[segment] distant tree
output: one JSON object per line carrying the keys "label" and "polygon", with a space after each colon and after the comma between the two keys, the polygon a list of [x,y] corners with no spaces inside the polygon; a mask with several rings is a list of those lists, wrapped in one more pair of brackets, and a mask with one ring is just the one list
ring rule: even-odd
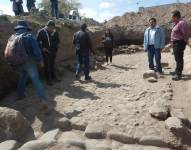
{"label": "distant tree", "polygon": [[[80,4],[79,0],[58,0],[58,2],[59,14],[63,14],[68,15],[71,10],[78,10],[81,6],[81,2]],[[43,1],[39,4],[39,8],[44,10],[48,12],[49,13],[51,12],[51,8],[50,4],[51,6],[50,0],[41,0]]]}

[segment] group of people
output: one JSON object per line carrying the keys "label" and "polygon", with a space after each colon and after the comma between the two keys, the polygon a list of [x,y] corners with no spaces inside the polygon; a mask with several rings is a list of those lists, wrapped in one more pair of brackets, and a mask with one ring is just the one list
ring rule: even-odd
{"label": "group of people", "polygon": [[[9,0],[14,4],[12,5],[13,11],[15,14],[15,16],[18,16],[23,14],[24,13],[23,4],[23,0]],[[35,4],[36,0],[27,0],[26,3],[27,8],[29,12],[33,9],[36,8]]]}
{"label": "group of people", "polygon": [[[12,5],[13,11],[15,14],[15,16],[18,16],[23,14],[24,13],[23,4],[23,0],[9,0],[13,3]],[[51,11],[52,17],[56,18],[57,20],[58,18],[58,0],[50,0],[51,6]],[[37,8],[36,7],[35,4],[36,0],[26,0],[26,6],[29,12],[33,9]]]}
{"label": "group of people", "polygon": [[[170,73],[173,75],[173,80],[177,81],[182,79],[182,74],[184,63],[184,51],[188,42],[188,26],[186,21],[181,18],[181,12],[177,10],[173,12],[172,16],[172,20],[174,23],[171,34],[171,40],[173,47],[173,52],[175,59],[176,63],[176,67],[175,71]],[[148,56],[149,68],[158,72],[161,74],[163,73],[161,63],[161,50],[164,48],[165,44],[165,37],[163,29],[159,26],[157,25],[157,21],[154,17],[149,20],[150,27],[147,28],[144,35],[144,47],[146,52],[147,50]],[[156,68],[154,65],[154,56],[155,57],[156,64]]]}
{"label": "group of people", "polygon": [[[25,98],[25,86],[29,77],[31,79],[37,93],[41,100],[42,104],[48,106],[47,96],[42,83],[40,77],[38,70],[38,66],[44,69],[45,78],[49,86],[51,86],[56,82],[60,81],[57,77],[55,73],[55,62],[57,53],[59,46],[60,41],[59,34],[56,30],[56,26],[54,21],[50,20],[44,28],[40,29],[36,37],[31,34],[32,30],[27,22],[23,20],[19,20],[14,30],[16,33],[11,36],[7,44],[5,51],[5,57],[8,63],[19,72],[19,77],[18,88],[17,92],[18,96],[18,100]],[[161,63],[161,49],[163,49],[165,44],[165,35],[163,29],[157,23],[157,21],[154,17],[149,20],[150,27],[145,30],[144,39],[144,47],[148,54],[148,60],[150,69],[162,74],[163,73]],[[186,47],[188,40],[188,26],[186,22],[182,19],[179,11],[174,11],[172,17],[174,24],[172,31],[171,37],[171,41],[173,45],[174,54],[176,63],[176,69],[172,74],[174,75],[173,80],[179,80],[182,78],[182,74],[184,62],[184,51]],[[73,43],[75,47],[76,51],[77,60],[76,71],[76,79],[79,79],[83,67],[86,82],[87,81],[91,80],[90,71],[90,54],[93,53],[92,44],[92,40],[87,30],[87,24],[83,23],[79,31],[74,34],[73,39]],[[105,34],[102,38],[102,42],[104,46],[105,50],[106,60],[107,65],[112,62],[112,53],[114,45],[114,38],[109,29],[105,33]],[[154,58],[155,56],[156,66],[154,64]]]}

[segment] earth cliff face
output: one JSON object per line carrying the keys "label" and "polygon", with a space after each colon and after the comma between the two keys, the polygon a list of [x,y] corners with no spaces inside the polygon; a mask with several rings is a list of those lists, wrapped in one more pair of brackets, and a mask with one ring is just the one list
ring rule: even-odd
{"label": "earth cliff face", "polygon": [[166,35],[166,42],[168,42],[170,38],[170,34],[173,23],[172,25],[171,20],[171,13],[175,10],[180,10],[182,14],[182,17],[188,22],[189,26],[189,30],[190,30],[191,22],[191,16],[190,18],[191,10],[191,3],[185,3],[187,4],[179,3],[180,4],[175,4],[165,5],[147,8],[140,8],[140,9],[137,13],[133,12],[129,13],[125,13],[123,16],[119,16],[115,17],[106,23],[105,27],[108,28],[112,29],[113,32],[116,40],[119,43],[124,43],[129,44],[127,43],[142,44],[143,42],[143,34],[148,25],[148,21],[151,17],[155,17],[157,20],[159,25],[163,27],[165,31]]}

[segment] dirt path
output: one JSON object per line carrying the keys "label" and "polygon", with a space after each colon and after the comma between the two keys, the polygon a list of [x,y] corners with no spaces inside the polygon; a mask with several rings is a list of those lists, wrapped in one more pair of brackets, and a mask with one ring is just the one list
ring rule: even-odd
{"label": "dirt path", "polygon": [[[171,78],[169,75],[169,68],[164,69],[165,74],[158,79],[158,82],[154,83],[150,83],[143,79],[143,73],[148,70],[146,53],[138,53],[131,55],[121,55],[115,56],[113,65],[105,66],[100,70],[91,73],[93,81],[88,83],[83,80],[78,81],[74,80],[74,76],[71,72],[66,71],[61,83],[56,84],[52,87],[46,87],[47,92],[52,106],[54,107],[54,111],[47,115],[43,115],[38,106],[38,99],[30,86],[27,90],[27,94],[28,98],[20,102],[15,103],[13,100],[15,93],[12,94],[5,99],[1,104],[1,106],[6,106],[14,108],[21,111],[31,123],[36,133],[40,135],[55,128],[54,123],[59,118],[66,117],[72,120],[78,120],[78,124],[86,126],[90,124],[104,124],[108,131],[116,130],[122,133],[128,134],[130,138],[139,139],[143,137],[150,137],[150,142],[154,141],[154,144],[146,144],[156,146],[165,147],[165,143],[164,146],[161,140],[158,145],[155,138],[159,139],[172,140],[167,136],[164,122],[153,118],[149,113],[149,109],[155,102],[163,97],[165,93],[171,89]],[[178,83],[173,84],[175,89],[174,90],[175,99],[172,103],[173,106],[181,106],[185,108],[185,114],[191,118],[191,113],[187,104],[191,104],[188,97],[191,86],[184,85],[185,81]],[[172,67],[172,62],[173,58],[169,52],[163,55],[162,62],[169,63]],[[179,99],[184,95],[179,95],[177,91],[185,92],[184,99],[185,103],[180,103]],[[113,150],[122,150],[123,145],[119,144],[114,146]],[[189,85],[190,81],[186,81]],[[144,145],[140,149],[144,149]],[[185,87],[183,89],[179,87]]]}
{"label": "dirt path", "polygon": [[173,90],[174,88],[173,96],[174,94],[172,105],[174,107],[183,109],[183,111],[187,119],[191,120],[191,48],[189,47],[188,46],[185,52],[185,65],[183,75],[184,73],[183,81],[175,82],[173,82]]}

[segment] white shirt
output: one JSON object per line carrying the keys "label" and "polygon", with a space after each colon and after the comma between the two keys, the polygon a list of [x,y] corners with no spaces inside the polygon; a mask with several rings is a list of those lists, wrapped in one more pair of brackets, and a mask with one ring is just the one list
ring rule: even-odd
{"label": "white shirt", "polygon": [[149,45],[154,45],[155,43],[155,37],[156,29],[154,27],[152,30],[152,27],[149,31]]}

